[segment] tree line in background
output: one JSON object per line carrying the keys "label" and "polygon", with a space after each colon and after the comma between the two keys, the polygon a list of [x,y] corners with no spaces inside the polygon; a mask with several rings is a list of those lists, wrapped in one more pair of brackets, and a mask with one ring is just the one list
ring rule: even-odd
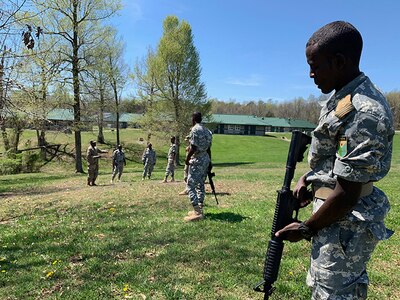
{"label": "tree line in background", "polygon": [[[119,144],[119,116],[121,112],[143,113],[142,127],[150,133],[157,132],[176,137],[178,144],[190,129],[192,111],[201,111],[205,116],[213,113],[254,115],[262,117],[274,117],[304,119],[317,124],[320,107],[317,101],[326,100],[325,94],[318,97],[311,96],[307,99],[299,98],[284,102],[266,101],[250,101],[242,103],[208,98],[205,85],[201,80],[201,68],[199,54],[193,42],[193,34],[190,24],[173,16],[166,17],[163,23],[163,34],[154,49],[150,45],[146,57],[139,58],[134,66],[128,66],[124,60],[124,41],[119,37],[117,29],[110,25],[109,21],[121,7],[121,0],[65,0],[61,1],[43,0],[4,0],[1,5],[0,18],[0,131],[4,149],[3,158],[15,159],[19,152],[18,147],[20,136],[25,128],[36,129],[37,145],[41,150],[41,157],[46,161],[46,149],[50,145],[45,136],[48,125],[47,114],[55,108],[68,108],[73,111],[74,157],[76,172],[82,172],[81,131],[85,129],[85,119],[95,120],[98,126],[97,141],[105,144],[103,130],[104,112],[114,113],[117,119],[116,144]],[[400,128],[400,93],[396,91],[386,94],[393,110],[396,128]],[[124,89],[130,84],[135,84],[136,96],[122,96]]]}

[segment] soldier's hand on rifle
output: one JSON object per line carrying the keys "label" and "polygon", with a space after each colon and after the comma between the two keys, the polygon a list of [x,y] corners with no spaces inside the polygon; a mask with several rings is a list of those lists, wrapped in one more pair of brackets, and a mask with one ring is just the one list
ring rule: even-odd
{"label": "soldier's hand on rifle", "polygon": [[312,192],[307,189],[307,184],[304,174],[298,181],[293,191],[293,195],[297,200],[298,198],[299,202],[300,208],[306,207],[307,205],[311,203],[312,197]]}
{"label": "soldier's hand on rifle", "polygon": [[286,226],[282,229],[275,233],[275,236],[280,237],[285,240],[287,240],[291,242],[297,242],[303,239],[305,239],[304,238],[299,229],[300,223],[298,222],[294,222]]}

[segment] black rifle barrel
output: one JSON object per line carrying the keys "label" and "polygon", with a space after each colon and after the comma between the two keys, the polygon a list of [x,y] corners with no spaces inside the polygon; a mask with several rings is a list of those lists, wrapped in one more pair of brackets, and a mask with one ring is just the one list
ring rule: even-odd
{"label": "black rifle barrel", "polygon": [[299,131],[293,131],[288,154],[284,183],[281,190],[279,190],[276,203],[271,233],[271,238],[268,244],[264,268],[263,280],[257,284],[254,288],[255,291],[262,292],[264,293],[264,299],[268,299],[274,290],[273,284],[277,279],[284,246],[283,239],[275,236],[275,233],[295,220],[292,213],[296,212],[296,216],[299,209],[299,202],[293,197],[293,193],[290,189],[290,185],[294,175],[295,168],[297,163],[303,160],[303,155],[306,149],[307,145],[311,142],[311,138],[307,135]]}

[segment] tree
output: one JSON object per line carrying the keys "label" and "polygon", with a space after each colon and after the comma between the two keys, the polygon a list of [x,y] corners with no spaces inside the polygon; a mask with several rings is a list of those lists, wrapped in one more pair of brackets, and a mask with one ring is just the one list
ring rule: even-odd
{"label": "tree", "polygon": [[19,90],[21,86],[18,69],[26,57],[22,53],[21,32],[23,28],[27,26],[29,32],[24,32],[23,40],[31,50],[34,45],[34,40],[32,34],[32,27],[24,24],[29,23],[29,16],[19,16],[22,9],[27,0],[19,1],[6,0],[1,4],[0,15],[0,128],[4,146],[6,153],[15,153],[18,145],[16,143],[18,139],[14,139],[14,144],[10,140],[6,128],[6,124],[16,130],[17,136],[20,134],[20,122],[19,117],[13,117],[19,115],[16,111],[12,110],[18,107],[14,106],[11,99],[13,92]]}
{"label": "tree", "polygon": [[[164,20],[163,27],[163,35],[159,42],[156,53],[149,51],[146,60],[141,66],[137,65],[135,74],[138,81],[138,88],[143,88],[139,93],[146,105],[146,110],[144,118],[144,126],[151,130],[157,130],[176,137],[177,149],[179,149],[180,138],[187,135],[191,124],[191,116],[194,111],[200,111],[206,117],[209,113],[211,108],[211,104],[207,99],[204,83],[200,82],[201,70],[199,56],[193,42],[193,35],[190,25],[185,21],[180,22],[176,16],[169,16]],[[176,158],[179,164],[179,152]]]}
{"label": "tree", "polygon": [[124,61],[123,57],[124,49],[124,45],[122,39],[118,38],[115,31],[111,34],[111,39],[106,42],[107,48],[108,48],[106,60],[107,64],[107,76],[110,83],[112,89],[115,106],[116,122],[116,145],[120,145],[120,136],[119,123],[120,109],[119,107],[121,99],[121,94],[124,87],[127,81],[128,75],[128,68]]}
{"label": "tree", "polygon": [[58,1],[46,0],[34,0],[37,6],[40,11],[45,11],[46,16],[42,25],[45,34],[57,35],[60,39],[60,43],[58,49],[63,56],[63,60],[65,63],[65,68],[71,75],[74,103],[73,102],[74,120],[75,148],[75,164],[76,172],[83,173],[82,164],[81,125],[81,95],[80,74],[86,70],[88,60],[87,53],[90,53],[90,49],[103,41],[103,29],[101,21],[111,17],[120,7],[120,0],[62,0]]}
{"label": "tree", "polygon": [[386,97],[391,108],[393,115],[394,128],[399,129],[400,127],[400,92],[396,91],[393,91],[386,94]]}

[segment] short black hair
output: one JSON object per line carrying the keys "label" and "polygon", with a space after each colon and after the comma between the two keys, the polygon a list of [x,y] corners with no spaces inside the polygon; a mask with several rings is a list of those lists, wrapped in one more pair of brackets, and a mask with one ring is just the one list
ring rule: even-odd
{"label": "short black hair", "polygon": [[202,116],[201,112],[194,112],[192,116],[194,121],[197,123],[201,123],[202,120]]}
{"label": "short black hair", "polygon": [[317,45],[319,51],[325,51],[332,54],[341,53],[352,60],[354,64],[359,65],[363,44],[362,36],[358,30],[350,23],[345,21],[334,21],[320,28],[311,36],[306,45],[306,47]]}

